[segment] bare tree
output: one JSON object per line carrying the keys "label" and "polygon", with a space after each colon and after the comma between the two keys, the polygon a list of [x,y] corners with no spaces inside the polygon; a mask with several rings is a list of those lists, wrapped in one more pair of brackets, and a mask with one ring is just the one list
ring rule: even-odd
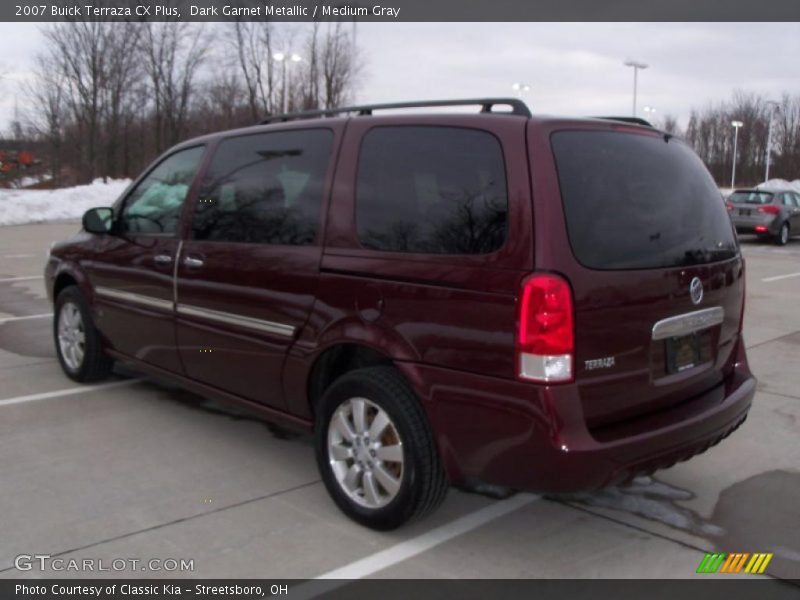
{"label": "bare tree", "polygon": [[65,133],[64,128],[68,116],[66,113],[65,98],[68,93],[68,85],[64,79],[63,73],[52,62],[52,57],[45,55],[41,55],[36,58],[33,81],[27,84],[24,90],[31,101],[32,108],[28,116],[30,129],[34,135],[42,139],[46,142],[49,159],[50,178],[54,187],[61,185],[61,175],[63,156],[64,137]]}
{"label": "bare tree", "polygon": [[320,57],[322,84],[322,93],[321,102],[324,108],[333,108],[343,105],[354,91],[361,68],[357,49],[352,35],[348,34],[345,29],[346,25],[340,22],[327,23],[327,28],[321,46]]}
{"label": "bare tree", "polygon": [[300,79],[299,87],[300,105],[300,109],[315,109],[320,107],[320,85],[321,81],[320,64],[320,50],[319,31],[321,26],[319,22],[313,22],[312,26],[306,45],[306,53],[308,60],[305,66],[303,75]]}
{"label": "bare tree", "polygon": [[275,88],[276,76],[276,69],[272,58],[275,51],[275,35],[271,22],[248,22],[236,21],[231,26],[235,34],[232,42],[238,66],[241,72],[252,120],[256,121],[265,114],[273,113],[277,96]]}
{"label": "bare tree", "polygon": [[[34,81],[25,89],[29,99],[29,132],[48,149],[50,170],[56,183],[88,181],[98,176],[133,176],[163,150],[191,135],[253,123],[267,114],[279,111],[285,99],[289,109],[335,107],[353,96],[359,72],[359,55],[347,24],[303,24],[276,31],[270,23],[234,23],[222,26],[229,29],[231,42],[213,45],[208,26],[189,22],[72,22],[51,25],[44,31],[46,46],[37,63]],[[288,65],[274,61],[274,54],[281,51],[289,56],[296,51],[303,59]]]}
{"label": "bare tree", "polygon": [[49,44],[49,63],[59,72],[64,84],[64,102],[78,130],[75,150],[83,159],[80,174],[82,179],[92,181],[96,172],[100,129],[104,104],[104,88],[107,83],[109,47],[108,42],[108,24],[100,22],[77,21],[66,23],[60,23],[44,30],[44,35]]}
{"label": "bare tree", "polygon": [[106,110],[102,134],[104,166],[103,175],[117,176],[121,175],[128,160],[126,150],[129,146],[128,141],[123,139],[134,118],[144,75],[139,54],[140,41],[143,27],[141,23],[118,23],[108,28],[107,37],[107,75],[103,93],[103,103]]}
{"label": "bare tree", "polygon": [[662,121],[661,127],[664,131],[673,135],[680,136],[681,134],[677,118],[670,114],[665,114]]}
{"label": "bare tree", "polygon": [[142,46],[145,57],[145,67],[150,85],[154,120],[153,129],[157,154],[176,143],[185,136],[198,71],[206,59],[210,41],[206,36],[206,28],[192,23],[171,21],[167,22],[149,22],[145,24]]}

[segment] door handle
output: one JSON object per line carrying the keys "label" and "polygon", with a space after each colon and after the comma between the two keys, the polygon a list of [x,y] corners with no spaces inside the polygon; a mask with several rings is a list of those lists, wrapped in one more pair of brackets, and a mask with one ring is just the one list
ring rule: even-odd
{"label": "door handle", "polygon": [[204,261],[197,258],[187,257],[183,259],[183,264],[188,268],[200,268],[204,265]]}
{"label": "door handle", "polygon": [[170,255],[164,254],[159,254],[154,257],[154,261],[156,265],[167,265],[171,263],[173,259]]}

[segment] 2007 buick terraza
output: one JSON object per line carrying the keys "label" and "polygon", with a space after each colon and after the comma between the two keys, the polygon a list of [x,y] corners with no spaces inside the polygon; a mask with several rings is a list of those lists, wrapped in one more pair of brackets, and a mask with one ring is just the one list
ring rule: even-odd
{"label": "2007 buick terraza", "polygon": [[[519,100],[482,100],[355,107],[336,112],[285,114],[261,125],[192,139],[171,149],[133,183],[112,208],[93,209],[84,216],[82,233],[52,248],[45,274],[55,307],[54,334],[59,361],[67,375],[78,381],[99,380],[117,359],[211,398],[243,404],[275,423],[315,432],[317,462],[330,495],[346,514],[366,526],[388,530],[439,506],[449,485],[487,484],[557,493],[615,484],[701,453],[736,429],[746,417],[755,389],[742,338],[744,264],[723,199],[703,164],[684,143],[643,123],[622,120],[534,117]],[[376,114],[381,108],[480,105],[480,114]]]}

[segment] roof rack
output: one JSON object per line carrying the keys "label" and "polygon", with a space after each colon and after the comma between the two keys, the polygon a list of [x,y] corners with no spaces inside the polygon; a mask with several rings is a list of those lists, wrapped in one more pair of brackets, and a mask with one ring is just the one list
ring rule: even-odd
{"label": "roof rack", "polygon": [[345,113],[355,113],[359,116],[367,116],[372,115],[373,111],[394,109],[461,106],[481,106],[481,113],[492,113],[492,107],[506,105],[511,107],[512,111],[498,114],[508,114],[522,116],[530,118],[532,116],[528,106],[519,98],[481,98],[479,99],[469,99],[407,102],[365,105],[305,111],[270,116],[262,120],[260,124],[264,124],[320,117],[330,117]]}
{"label": "roof rack", "polygon": [[610,120],[642,125],[651,128],[655,128],[651,123],[644,119],[636,117],[614,116],[597,116],[592,118],[606,120]]}

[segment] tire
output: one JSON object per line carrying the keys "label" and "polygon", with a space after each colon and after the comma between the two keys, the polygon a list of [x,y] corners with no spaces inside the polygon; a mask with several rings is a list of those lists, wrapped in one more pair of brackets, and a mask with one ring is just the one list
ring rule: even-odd
{"label": "tire", "polygon": [[56,299],[53,326],[54,342],[58,359],[62,369],[67,376],[78,382],[90,382],[102,380],[108,376],[113,366],[113,360],[105,354],[99,333],[94,325],[88,304],[78,287],[70,286],[63,289]]}
{"label": "tire", "polygon": [[[390,530],[428,514],[440,505],[446,496],[448,485],[427,419],[417,398],[407,382],[397,370],[391,367],[378,366],[352,371],[337,379],[323,394],[316,412],[315,440],[316,456],[322,479],[330,495],[341,510],[354,521],[376,530]],[[355,416],[359,405],[364,407],[361,433]],[[369,434],[380,430],[379,439],[368,439]],[[384,486],[387,474],[392,485]],[[386,418],[390,422],[381,428],[378,423],[385,423]]]}
{"label": "tire", "polygon": [[778,234],[775,238],[775,243],[780,246],[786,245],[788,243],[790,236],[790,229],[788,223],[783,223],[780,229]]}

